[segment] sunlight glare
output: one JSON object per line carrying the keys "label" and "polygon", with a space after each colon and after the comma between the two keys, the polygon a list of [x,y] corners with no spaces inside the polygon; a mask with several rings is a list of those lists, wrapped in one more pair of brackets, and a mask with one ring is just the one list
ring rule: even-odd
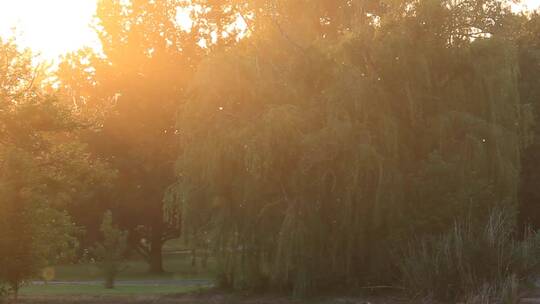
{"label": "sunlight glare", "polygon": [[[100,52],[100,43],[98,37],[91,25],[93,21],[98,0],[0,0],[0,38],[15,37],[18,45],[24,48],[29,48],[38,54],[40,59],[53,60],[69,52],[75,51],[83,47],[90,47]],[[194,24],[192,18],[197,17],[199,7],[194,6],[190,7],[177,8],[176,20],[181,30],[189,32]],[[540,0],[525,0],[513,6],[514,11],[535,10],[540,7]],[[244,20],[240,18],[227,30],[241,32],[240,37],[245,35],[247,27]],[[226,37],[229,33],[223,33]]]}
{"label": "sunlight glare", "polygon": [[188,7],[189,8],[183,7],[178,7],[176,11],[176,22],[182,31],[188,32],[192,30],[191,29],[193,25],[193,21],[191,17],[192,11],[192,9]]}
{"label": "sunlight glare", "polygon": [[0,36],[5,38],[15,36],[17,44],[22,47],[31,49],[38,54],[41,59],[48,60],[53,60],[66,53],[77,50],[83,47],[91,47],[99,51],[100,45],[97,35],[91,26],[96,9],[97,0],[0,0]]}
{"label": "sunlight glare", "polygon": [[540,5],[540,0],[528,0],[526,5],[527,5],[529,9],[539,9]]}
{"label": "sunlight glare", "polygon": [[519,3],[512,6],[513,10],[517,12],[518,11],[532,11],[540,9],[540,0],[525,0],[520,3]]}

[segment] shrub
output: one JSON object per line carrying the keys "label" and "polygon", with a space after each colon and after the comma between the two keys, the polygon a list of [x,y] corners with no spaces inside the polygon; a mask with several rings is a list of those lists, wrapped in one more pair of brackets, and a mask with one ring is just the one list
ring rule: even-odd
{"label": "shrub", "polygon": [[413,296],[431,297],[436,300],[459,300],[474,303],[486,303],[494,299],[508,303],[512,303],[517,296],[517,290],[520,283],[531,278],[539,267],[540,259],[540,234],[529,233],[521,242],[515,238],[515,227],[512,213],[500,208],[495,208],[489,215],[486,222],[478,229],[470,219],[460,222],[456,222],[452,229],[444,235],[423,240],[416,244],[411,246],[399,263],[401,268],[404,285]]}
{"label": "shrub", "polygon": [[92,250],[92,253],[96,256],[98,263],[97,265],[101,268],[105,277],[105,288],[109,289],[114,288],[114,282],[118,274],[122,271],[124,266],[123,264],[124,256],[127,246],[127,239],[128,233],[114,226],[112,222],[112,213],[108,210],[104,216],[100,229],[104,238],[102,242],[97,244]]}
{"label": "shrub", "polygon": [[0,303],[5,303],[6,298],[8,294],[8,290],[7,286],[3,284],[0,281]]}

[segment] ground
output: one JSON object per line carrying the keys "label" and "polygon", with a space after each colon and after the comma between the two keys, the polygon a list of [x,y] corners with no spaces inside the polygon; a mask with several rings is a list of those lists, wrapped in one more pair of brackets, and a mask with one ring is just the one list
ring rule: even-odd
{"label": "ground", "polygon": [[196,292],[204,289],[203,287],[193,286],[164,285],[136,284],[125,286],[117,286],[113,289],[104,289],[103,286],[97,284],[93,285],[63,285],[41,285],[24,288],[21,292],[21,295],[26,296],[74,296],[81,295],[94,296],[117,295],[123,296],[128,295],[159,295],[174,294],[192,292]]}
{"label": "ground", "polygon": [[377,304],[387,304],[408,303],[392,297],[378,298],[336,298],[334,297],[299,301],[285,296],[256,296],[233,294],[217,290],[213,285],[215,262],[211,260],[207,268],[191,266],[191,255],[177,251],[165,255],[165,267],[169,272],[162,275],[148,275],[146,264],[138,258],[134,258],[128,261],[126,271],[122,273],[118,279],[116,288],[111,290],[104,289],[98,268],[89,263],[53,266],[49,271],[53,278],[51,282],[36,281],[24,287],[20,292],[19,304],[69,304],[73,303],[82,304],[121,304],[125,303],[144,304],[251,304],[360,304],[368,303]]}
{"label": "ground", "polygon": [[49,280],[37,279],[25,285],[20,291],[20,296],[23,301],[53,303],[62,302],[67,303],[72,302],[76,303],[85,299],[92,301],[99,299],[98,303],[108,303],[102,300],[113,298],[113,302],[117,302],[118,298],[135,300],[160,297],[172,294],[181,294],[205,291],[214,285],[215,260],[209,258],[208,267],[202,267],[199,262],[194,268],[192,264],[191,252],[171,248],[164,253],[164,266],[166,273],[158,275],[147,273],[148,266],[140,257],[134,256],[125,262],[126,269],[118,276],[115,289],[104,289],[102,275],[98,267],[92,262],[56,265],[49,267],[42,273]]}
{"label": "ground", "polygon": [[238,295],[215,291],[200,292],[182,294],[139,296],[115,296],[111,295],[105,296],[24,296],[18,304],[65,304],[69,303],[92,304],[122,304],[126,303],[143,304],[369,304],[399,304],[412,303],[403,299],[388,297],[381,298],[371,297],[339,298],[333,297],[302,300],[296,300],[288,297],[278,296],[254,296]]}
{"label": "ground", "polygon": [[[144,304],[280,304],[380,304],[425,303],[421,301],[410,301],[400,295],[379,297],[374,296],[352,297],[329,297],[303,300],[299,300],[284,296],[269,295],[265,296],[256,296],[233,294],[217,290],[214,286],[213,279],[215,271],[215,261],[210,260],[208,267],[204,268],[198,265],[194,268],[191,264],[191,257],[188,253],[176,250],[167,252],[164,257],[165,267],[168,272],[162,275],[148,275],[147,266],[141,259],[134,257],[128,261],[126,270],[119,276],[116,288],[110,290],[103,288],[101,276],[97,267],[91,263],[84,263],[52,266],[47,273],[51,276],[51,282],[35,281],[21,289],[19,304],[69,304],[73,303],[88,304],[121,304],[125,303]],[[521,303],[540,304],[540,292],[534,292],[525,297]]]}
{"label": "ground", "polygon": [[161,275],[148,275],[145,262],[135,257],[127,262],[128,268],[118,277],[116,289],[108,290],[103,288],[101,276],[97,267],[90,263],[63,265],[57,265],[48,270],[48,274],[52,276],[51,282],[36,281],[24,287],[21,291],[19,303],[26,304],[60,304],[64,303],[97,304],[121,304],[125,303],[144,304],[237,304],[361,304],[367,303],[380,304],[407,303],[391,297],[379,298],[339,298],[311,299],[302,301],[283,296],[254,296],[233,294],[217,290],[213,285],[213,280],[215,269],[215,261],[210,260],[208,267],[204,268],[199,265],[192,267],[190,255],[184,252],[175,251],[165,254],[165,267],[169,273]]}
{"label": "ground", "polygon": [[[127,296],[113,295],[91,296],[24,296],[18,304],[72,304],[126,304],[130,303],[139,304],[424,304],[433,303],[432,301],[420,300],[409,300],[403,297],[395,296],[381,296],[377,297],[373,296],[355,297],[335,297],[315,298],[300,300],[282,296],[255,296],[232,294],[215,290],[209,290],[200,292],[190,292],[182,294],[148,295],[133,295]],[[523,304],[540,304],[540,298],[533,296],[524,298],[518,303]]]}
{"label": "ground", "polygon": [[[187,251],[172,250],[164,252],[164,266],[166,273],[159,275],[152,275],[147,273],[148,264],[135,255],[125,263],[125,270],[119,275],[118,280],[149,280],[200,279],[206,279],[214,277],[215,267],[215,261],[209,258],[208,267],[204,268],[198,262],[195,268],[191,266],[191,254]],[[68,264],[51,266],[46,276],[51,276],[49,280],[58,281],[90,281],[101,280],[102,278],[99,268],[93,263],[78,263],[74,264]]]}

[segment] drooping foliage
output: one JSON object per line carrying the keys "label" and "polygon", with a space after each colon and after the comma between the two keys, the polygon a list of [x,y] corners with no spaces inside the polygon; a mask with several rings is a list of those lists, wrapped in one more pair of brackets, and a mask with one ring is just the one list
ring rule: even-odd
{"label": "drooping foliage", "polygon": [[[524,24],[522,33],[519,38],[520,84],[520,90],[522,102],[529,105],[536,119],[540,116],[540,15],[537,13],[531,16]],[[522,225],[526,227],[530,225],[535,229],[540,228],[540,191],[538,186],[540,183],[540,176],[536,168],[540,162],[540,125],[536,124],[534,130],[533,142],[524,152],[522,156],[523,165],[520,180],[520,218]]]}
{"label": "drooping foliage", "polygon": [[469,216],[480,224],[488,214],[487,210],[498,205],[516,207],[521,151],[529,140],[530,111],[520,100],[517,49],[512,36],[514,17],[497,1],[408,1],[390,1],[383,5],[376,1],[310,1],[309,6],[293,1],[252,1],[251,5],[268,9],[256,11],[250,36],[233,47],[212,54],[199,68],[188,96],[179,111],[177,125],[181,150],[177,164],[178,180],[169,210],[181,210],[184,215],[185,233],[197,232],[201,224],[212,238],[221,261],[221,283],[237,288],[258,288],[277,287],[301,293],[316,289],[394,281],[399,274],[392,259],[397,250],[414,238],[445,232],[458,217]]}

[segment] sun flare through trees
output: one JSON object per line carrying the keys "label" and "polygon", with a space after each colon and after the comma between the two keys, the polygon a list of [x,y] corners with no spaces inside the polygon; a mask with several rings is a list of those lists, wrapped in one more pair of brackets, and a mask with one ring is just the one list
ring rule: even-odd
{"label": "sun flare through trees", "polygon": [[[126,290],[146,295],[197,290],[211,286],[222,287],[218,292],[310,296],[352,296],[382,304],[397,297],[425,303],[517,303],[525,292],[535,293],[540,269],[540,127],[540,16],[534,9],[540,2],[500,0],[77,0],[0,0],[0,303],[4,296],[25,302],[49,293],[51,301],[70,301],[53,292],[59,285],[71,296],[97,292],[96,304],[104,293],[127,297]],[[95,290],[101,279],[108,291]]]}

